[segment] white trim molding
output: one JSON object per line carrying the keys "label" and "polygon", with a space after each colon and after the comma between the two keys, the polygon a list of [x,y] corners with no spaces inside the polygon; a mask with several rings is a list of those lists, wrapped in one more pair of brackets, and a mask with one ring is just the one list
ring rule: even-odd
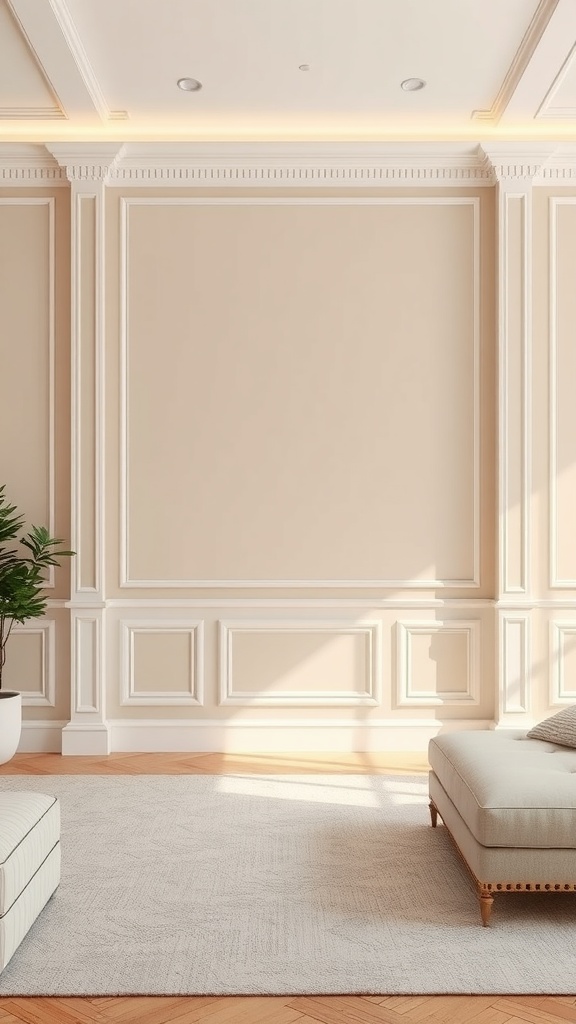
{"label": "white trim molding", "polygon": [[100,603],[92,607],[83,602],[79,607],[70,601],[71,617],[71,718],[62,733],[62,754],[108,754],[110,750],[110,737],[105,718],[106,709],[105,671],[106,657],[106,623],[105,610]]}
{"label": "white trim molding", "polygon": [[[398,620],[396,624],[397,649],[396,672],[396,699],[398,707],[428,708],[433,707],[448,707],[464,705],[479,706],[480,700],[481,619],[467,620]],[[455,691],[424,690],[413,683],[411,640],[414,636],[423,636],[432,637],[437,634],[449,636],[464,635],[466,639],[466,652],[467,674],[462,690]]]}
{"label": "white trim molding", "polygon": [[572,106],[558,106],[553,105],[553,101],[563,84],[568,75],[573,69],[576,58],[576,44],[574,44],[567,57],[535,114],[535,119],[560,120],[573,120],[576,116],[576,107]]}
{"label": "white trim molding", "polygon": [[58,164],[54,157],[43,146],[27,144],[0,142],[0,185],[4,187],[65,187],[69,184],[64,171]]}
{"label": "white trim molding", "polygon": [[[71,295],[72,317],[71,355],[72,405],[71,412],[71,524],[72,546],[79,554],[72,564],[71,597],[71,720],[62,735],[62,753],[109,753],[110,744],[105,719],[106,702],[104,582],[105,538],[104,530],[105,482],[105,389],[104,385],[105,317],[105,238],[104,183],[109,170],[122,151],[118,144],[100,143],[79,148],[68,144],[53,144],[48,150],[64,169],[71,184]],[[93,293],[94,321],[84,336],[82,310],[85,273],[83,255],[87,244],[90,249],[88,286]],[[92,520],[85,537],[82,528],[82,510],[85,506],[91,508]],[[93,215],[84,220],[83,211],[93,204]],[[86,434],[90,453],[88,460],[82,444]],[[93,564],[84,572],[89,559]]]}
{"label": "white trim molding", "polygon": [[45,618],[37,618],[24,624],[17,624],[13,627],[12,636],[41,636],[41,664],[40,685],[38,691],[22,690],[22,707],[56,707],[56,654],[55,650],[56,632],[56,620]]}
{"label": "white trim molding", "polygon": [[485,729],[493,727],[494,722],[484,719],[443,720],[432,718],[394,718],[375,720],[358,716],[352,719],[312,719],[308,717],[272,719],[197,720],[189,721],[164,719],[146,720],[113,719],[108,722],[111,734],[111,749],[115,752],[207,752],[246,753],[317,752],[426,751],[429,740],[440,732]]}
{"label": "white trim molding", "polygon": [[102,618],[101,614],[74,612],[72,620],[72,627],[74,634],[72,647],[73,655],[73,711],[78,714],[92,713],[99,714],[101,707],[101,697],[99,681],[102,673],[101,658],[101,646]]}
{"label": "white trim molding", "polygon": [[[421,589],[435,588],[478,589],[480,585],[480,298],[480,202],[478,196],[329,197],[233,197],[125,197],[121,197],[120,241],[120,589],[258,588],[346,588]],[[341,205],[468,206],[472,209],[473,279],[473,368],[473,531],[472,576],[461,578],[385,579],[200,579],[136,578],[131,574],[129,544],[130,498],[129,373],[130,356],[129,345],[129,210],[135,206],[270,205],[274,206],[313,205]]]}
{"label": "white trim molding", "polygon": [[501,718],[505,715],[528,715],[531,708],[531,638],[530,634],[531,616],[529,611],[516,610],[508,612],[501,612],[499,616],[498,660],[501,677],[499,685],[500,694],[499,705]]}
{"label": "white trim molding", "polygon": [[[203,620],[138,619],[134,620],[120,620],[119,625],[121,637],[120,702],[122,706],[203,706],[204,698],[204,661]],[[177,690],[138,690],[135,675],[135,642],[138,635],[182,635],[188,637],[189,677],[187,691]]]}
{"label": "white trim molding", "polygon": [[[531,183],[502,180],[498,186],[498,449],[498,595],[515,595],[530,592],[531,518],[530,514],[531,482],[532,303],[532,206]],[[520,288],[520,302],[518,336],[510,326],[509,293],[517,294],[515,284]],[[519,251],[514,250],[511,225],[511,208],[515,203],[520,208],[520,228]],[[517,441],[516,449],[512,444],[515,437]],[[518,524],[517,507],[520,519]]]}
{"label": "white trim molding", "polygon": [[25,719],[22,723],[22,730],[20,742],[18,748],[18,753],[60,753],[62,748],[62,730],[67,725],[66,721]]}
{"label": "white trim molding", "polygon": [[553,197],[549,201],[549,265],[550,269],[549,288],[549,368],[550,374],[549,387],[549,585],[551,590],[576,589],[576,578],[559,575],[558,556],[558,478],[560,474],[558,464],[558,419],[559,415],[558,400],[558,264],[557,238],[558,228],[558,211],[560,206],[576,205],[576,196]]}
{"label": "white trim molding", "polygon": [[[56,533],[55,518],[55,347],[56,325],[55,283],[56,269],[55,234],[55,201],[53,197],[19,197],[0,197],[0,206],[46,206],[48,210],[48,321],[48,371],[46,383],[48,395],[47,408],[48,412],[46,428],[47,462],[47,479],[48,483],[46,503],[47,511],[47,526],[52,537]],[[54,589],[55,584],[54,567],[50,567],[43,588],[47,590]]]}
{"label": "white trim molding", "polygon": [[[111,598],[104,603],[107,608],[173,608],[217,609],[224,608],[260,608],[265,609],[280,608],[330,610],[338,608],[363,609],[368,611],[411,608],[427,609],[448,608],[486,609],[495,607],[494,599],[487,598],[471,598],[399,597],[330,598],[256,597],[225,597],[219,598],[139,598],[125,599]],[[566,606],[566,602],[561,602],[562,606]]]}
{"label": "white trim molding", "polygon": [[567,685],[566,676],[566,647],[568,643],[576,650],[576,619],[573,620],[551,620],[550,625],[550,653],[549,657],[550,673],[550,703],[551,707],[573,704],[576,700],[576,678],[571,687]]}
{"label": "white trim molding", "polygon": [[224,142],[136,143],[122,140],[118,143],[70,142],[39,144],[0,143],[0,182],[22,186],[67,185],[69,180],[104,180],[108,186],[122,187],[285,188],[455,188],[492,187],[501,177],[531,179],[536,183],[569,183],[576,178],[573,143],[564,141],[522,142],[474,141],[449,142],[352,142],[346,143],[276,142]]}
{"label": "white trim molding", "polygon": [[[77,554],[72,565],[73,580],[72,595],[86,595],[91,602],[102,596],[105,542],[104,529],[105,473],[104,447],[105,413],[104,379],[105,371],[105,271],[105,234],[104,189],[101,183],[74,182],[72,186],[71,217],[72,244],[71,291],[72,327],[71,351],[72,400],[71,421],[71,476],[72,510],[71,525],[72,545]],[[93,205],[93,229],[92,248],[94,264],[93,296],[94,316],[90,337],[85,337],[82,330],[83,276],[83,235],[85,228],[83,208]],[[93,560],[91,584],[83,583],[86,558],[81,515],[82,505],[92,505],[93,527],[89,543]],[[85,469],[83,409],[86,404],[92,419],[88,432],[93,464],[92,474]]]}
{"label": "white trim molding", "polygon": [[459,143],[309,143],[295,142],[261,143],[255,142],[175,144],[127,143],[122,159],[110,175],[110,184],[148,187],[195,185],[214,187],[283,187],[331,187],[335,186],[362,187],[393,186],[412,187],[457,185],[464,186],[493,185],[491,170],[479,156],[477,144]]}
{"label": "white trim molding", "polygon": [[112,753],[110,730],[108,723],[97,722],[82,724],[73,721],[66,724],[62,730],[61,737],[61,753],[66,756],[103,756]]}
{"label": "white trim molding", "polygon": [[88,181],[92,183],[99,182],[104,184],[109,182],[111,173],[121,158],[125,147],[120,143],[96,142],[79,145],[75,143],[59,142],[46,144],[46,149],[64,171],[69,182]]}
{"label": "white trim molding", "polygon": [[[72,59],[75,70],[85,92],[102,122],[124,120],[128,117],[126,111],[111,111],[107,104],[99,82],[91,65],[83,43],[67,5],[66,0],[49,0],[50,13],[57,25],[69,55]],[[9,0],[13,3],[30,5],[30,0]],[[42,56],[46,52],[42,47]]]}
{"label": "white trim molding", "polygon": [[[555,169],[559,172],[565,165],[571,166],[571,149],[566,150],[566,161],[562,161],[562,149],[557,143],[543,142],[525,143],[521,145],[505,141],[482,142],[479,150],[484,156],[484,165],[492,170],[493,182],[522,183],[525,187],[527,183],[542,183],[547,173],[552,177]],[[552,157],[556,157],[556,163],[552,164]]]}
{"label": "white trim molding", "polygon": [[494,101],[489,109],[472,111],[472,119],[487,124],[497,124],[505,110],[531,60],[558,5],[559,0],[539,0],[536,10],[516,52]]}
{"label": "white trim molding", "polygon": [[[236,619],[219,621],[220,654],[219,665],[219,704],[241,707],[286,707],[290,706],[329,707],[354,707],[377,706],[382,703],[382,625],[379,621],[329,620]],[[268,636],[272,634],[332,636],[362,636],[365,642],[366,677],[364,690],[330,690],[320,689],[313,691],[242,691],[234,688],[234,637],[239,634]]]}

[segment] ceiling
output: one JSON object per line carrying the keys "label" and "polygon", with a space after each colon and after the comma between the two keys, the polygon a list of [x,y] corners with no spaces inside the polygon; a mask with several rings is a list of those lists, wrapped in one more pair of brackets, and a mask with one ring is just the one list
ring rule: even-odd
{"label": "ceiling", "polygon": [[[576,0],[0,0],[0,140],[27,142],[86,140],[331,140],[335,141],[403,139],[576,139]],[[200,91],[183,92],[175,84],[181,77],[192,77],[203,83]],[[412,92],[402,90],[401,81],[415,77],[425,80],[426,87]]]}

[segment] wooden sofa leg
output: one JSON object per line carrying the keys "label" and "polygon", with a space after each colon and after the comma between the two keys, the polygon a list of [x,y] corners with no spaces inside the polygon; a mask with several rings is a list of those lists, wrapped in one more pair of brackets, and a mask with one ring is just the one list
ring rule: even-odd
{"label": "wooden sofa leg", "polygon": [[430,801],[429,806],[432,827],[435,828],[437,825],[438,812],[436,807],[432,801]]}
{"label": "wooden sofa leg", "polygon": [[482,923],[483,927],[488,927],[489,925],[494,899],[490,891],[486,889],[480,889],[479,892],[480,908]]}

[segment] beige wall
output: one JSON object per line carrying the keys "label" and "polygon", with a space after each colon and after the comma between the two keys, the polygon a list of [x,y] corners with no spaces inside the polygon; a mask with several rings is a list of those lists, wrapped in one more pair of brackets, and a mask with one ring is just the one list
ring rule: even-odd
{"label": "beige wall", "polygon": [[121,584],[189,587],[202,580],[212,584],[375,581],[380,585],[438,581],[472,581],[478,576],[475,472],[480,446],[474,420],[477,395],[474,362],[480,356],[473,304],[480,285],[475,230],[477,198],[358,200],[363,205],[281,204],[256,205],[243,197],[231,205],[191,205],[187,199],[125,199],[126,227],[121,240],[126,269],[124,355],[127,372],[121,386],[126,496],[120,512],[126,563],[121,565]]}
{"label": "beige wall", "polygon": [[[107,488],[108,686],[108,712],[113,719],[173,719],[185,720],[231,722],[295,719],[372,722],[455,719],[481,723],[494,715],[493,651],[494,511],[494,190],[355,193],[208,193],[111,189],[107,201],[107,438],[111,461]],[[186,634],[190,636],[203,647],[195,660]],[[164,659],[174,672],[151,673]]]}
{"label": "beige wall", "polygon": [[[234,732],[253,722],[261,749],[280,747],[282,723],[308,728],[312,748],[323,728],[347,726],[349,744],[417,746],[439,726],[523,723],[576,696],[576,548],[571,520],[576,496],[572,269],[576,259],[576,205],[569,190],[498,191],[494,188],[385,190],[127,189],[72,183],[73,251],[69,264],[69,188],[0,193],[3,337],[0,401],[5,431],[19,423],[19,443],[5,449],[2,475],[16,501],[67,539],[71,528],[78,553],[70,590],[65,573],[57,575],[46,620],[30,624],[14,639],[8,683],[28,692],[29,717],[67,720],[70,703],[69,632],[73,639],[72,720],[76,728],[110,719],[117,724],[113,745],[137,744],[138,725],[158,723],[158,745],[235,745]],[[70,286],[73,302],[75,484],[71,495],[69,458]],[[31,415],[21,417],[23,386],[33,397]]]}
{"label": "beige wall", "polygon": [[[70,239],[69,194],[63,189],[29,191],[25,190],[0,190],[0,266],[2,326],[0,389],[0,404],[3,439],[0,476],[9,497],[26,517],[27,524],[46,525],[56,537],[70,538],[70,340],[69,321],[70,299]],[[48,607],[45,617],[15,628],[7,650],[4,686],[23,691],[24,718],[68,719],[70,703],[69,613],[62,607],[69,594],[69,567],[65,566],[52,575],[47,585]]]}

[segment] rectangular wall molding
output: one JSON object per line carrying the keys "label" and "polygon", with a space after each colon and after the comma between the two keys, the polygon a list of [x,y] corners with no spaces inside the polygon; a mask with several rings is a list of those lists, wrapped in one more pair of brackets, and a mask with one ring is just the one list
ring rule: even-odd
{"label": "rectangular wall molding", "polygon": [[[480,319],[480,202],[477,196],[357,197],[237,197],[133,197],[121,197],[120,242],[120,550],[120,587],[129,589],[248,588],[340,588],[344,587],[397,589],[401,590],[448,587],[462,589],[478,589],[480,585]],[[239,579],[140,578],[136,575],[131,564],[129,527],[131,491],[130,458],[129,386],[131,358],[129,341],[130,317],[128,284],[130,276],[130,211],[139,206],[175,206],[187,206],[263,206],[267,205],[318,206],[390,205],[419,206],[469,206],[472,212],[473,278],[472,287],[473,323],[473,429],[473,485],[472,504],[473,510],[471,563],[473,568],[471,576],[457,579],[438,578],[364,579]]]}
{"label": "rectangular wall molding", "polygon": [[[553,620],[550,624],[550,703],[552,707],[573,704],[576,700],[576,620]],[[572,664],[572,672],[567,672],[569,657]]]}
{"label": "rectangular wall molding", "polygon": [[530,588],[530,528],[531,410],[532,264],[531,257],[532,233],[531,190],[520,192],[509,190],[501,184],[499,188],[499,368],[499,433],[500,469],[499,492],[500,595],[527,593]]}
{"label": "rectangular wall molding", "polygon": [[[122,706],[202,706],[204,699],[204,636],[202,620],[138,619],[120,621],[121,641],[121,671],[120,698]],[[185,683],[183,689],[140,689],[137,674],[138,643],[143,638],[160,638],[177,641],[179,649],[172,654],[171,671],[176,672],[174,657],[183,656],[180,641],[184,641],[185,657],[184,673]],[[164,673],[161,678],[167,679]]]}
{"label": "rectangular wall molding", "polygon": [[101,693],[100,689],[102,636],[103,630],[102,615],[99,611],[91,614],[86,610],[82,613],[75,613],[73,617],[73,631],[74,711],[81,714],[87,713],[100,714],[102,707]]}
{"label": "rectangular wall molding", "polygon": [[[559,460],[560,434],[560,416],[559,387],[563,374],[559,364],[560,335],[559,330],[559,275],[560,271],[558,245],[560,210],[576,205],[576,195],[564,197],[551,197],[549,201],[549,264],[550,268],[549,291],[550,295],[549,310],[549,362],[550,372],[549,395],[549,546],[549,581],[550,589],[576,589],[576,578],[572,567],[564,571],[560,561],[559,541],[561,513],[558,480],[570,467],[561,465]],[[566,511],[572,535],[573,510],[571,505]],[[572,333],[570,329],[569,345],[572,345]]]}
{"label": "rectangular wall molding", "polygon": [[[427,707],[444,706],[449,707],[463,705],[477,706],[480,702],[480,620],[426,621],[403,620],[396,623],[397,646],[396,683],[397,703],[399,707]],[[422,685],[421,677],[414,667],[416,653],[415,648],[420,638],[424,638],[424,645],[429,642],[428,657],[431,661],[435,657],[432,649],[435,640],[441,639],[444,643],[449,642],[449,646],[460,645],[459,660],[463,662],[464,672],[460,688],[442,688],[442,655],[446,656],[446,648],[438,650],[436,668],[429,673],[436,676],[441,684],[436,690]]]}
{"label": "rectangular wall molding", "polygon": [[500,613],[499,663],[502,675],[500,687],[501,695],[502,714],[528,714],[531,706],[531,657],[530,634],[530,612],[520,612]]}
{"label": "rectangular wall molding", "polygon": [[[46,446],[48,491],[46,499],[47,511],[47,526],[52,537],[55,533],[55,389],[56,384],[55,377],[56,312],[55,291],[56,269],[55,226],[55,197],[14,197],[0,197],[0,206],[20,206],[24,207],[39,206],[47,206],[48,218],[48,243],[47,262],[48,284],[48,373],[46,383],[48,394],[48,412],[45,435]],[[49,590],[54,589],[55,584],[54,567],[50,567],[46,577],[45,589]]]}
{"label": "rectangular wall molding", "polygon": [[[382,658],[381,649],[381,626],[380,622],[278,620],[220,620],[219,704],[248,707],[315,706],[339,707],[344,706],[377,706],[381,701]],[[360,647],[364,677],[355,689],[350,678],[348,687],[299,689],[295,687],[267,690],[265,686],[251,690],[242,689],[235,679],[235,666],[238,659],[237,648],[242,637],[260,638],[268,649],[267,670],[272,678],[276,672],[299,676],[299,655],[295,654],[296,665],[285,661],[286,651],[277,652],[277,662],[268,646],[271,637],[293,638],[295,648],[299,637],[311,639],[316,645],[307,656],[314,662],[312,668],[322,680],[329,669],[322,657],[324,648],[344,638],[361,641]]]}
{"label": "rectangular wall molding", "polygon": [[105,234],[104,187],[102,183],[75,180],[72,187],[72,286],[71,297],[72,319],[71,360],[73,392],[72,397],[72,440],[71,463],[73,545],[78,555],[73,563],[74,593],[92,600],[101,596],[104,571],[104,517],[105,489],[104,434],[105,399],[104,386],[105,364],[104,360],[105,288]]}
{"label": "rectangular wall molding", "polygon": [[55,707],[56,703],[56,621],[46,618],[35,618],[23,624],[18,624],[13,627],[12,637],[40,637],[40,675],[38,689],[34,690],[22,689],[22,707]]}

